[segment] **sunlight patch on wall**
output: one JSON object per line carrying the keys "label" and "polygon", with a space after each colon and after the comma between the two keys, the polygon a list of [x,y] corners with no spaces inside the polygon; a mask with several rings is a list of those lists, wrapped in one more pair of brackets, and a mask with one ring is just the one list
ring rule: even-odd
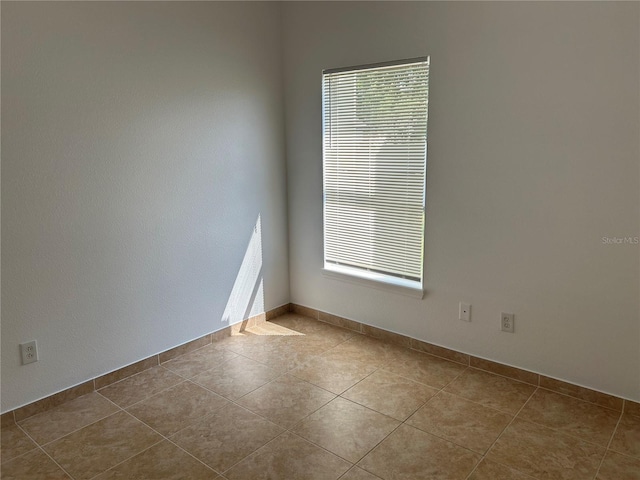
{"label": "sunlight patch on wall", "polygon": [[262,272],[263,261],[262,250],[262,239],[261,216],[259,215],[252,231],[250,239],[222,317],[222,322],[231,325],[239,322],[251,316],[256,315],[265,311],[264,302],[264,290]]}

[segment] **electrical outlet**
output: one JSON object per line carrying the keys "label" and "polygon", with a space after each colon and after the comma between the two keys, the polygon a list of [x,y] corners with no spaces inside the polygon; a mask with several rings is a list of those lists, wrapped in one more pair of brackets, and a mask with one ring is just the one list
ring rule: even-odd
{"label": "electrical outlet", "polygon": [[35,340],[27,343],[20,344],[20,348],[22,360],[22,364],[24,365],[32,363],[39,361],[38,360],[37,344]]}
{"label": "electrical outlet", "polygon": [[471,320],[471,305],[469,304],[460,302],[459,305],[459,320],[470,322]]}
{"label": "electrical outlet", "polygon": [[514,314],[512,313],[503,313],[505,312],[501,313],[501,330],[505,332],[514,333]]}

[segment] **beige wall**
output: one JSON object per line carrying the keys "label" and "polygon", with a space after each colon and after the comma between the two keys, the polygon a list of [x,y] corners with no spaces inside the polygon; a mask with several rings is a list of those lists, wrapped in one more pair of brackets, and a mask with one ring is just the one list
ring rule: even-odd
{"label": "beige wall", "polygon": [[[639,65],[639,3],[585,2],[291,2],[283,6],[291,301],[449,347],[640,401],[639,245],[603,245],[602,237],[640,236]],[[422,301],[322,276],[322,204],[321,69],[415,57],[431,55],[425,278],[426,296]],[[515,312],[516,334],[499,332],[500,311]],[[458,321],[458,301],[472,303],[472,323]]]}
{"label": "beige wall", "polygon": [[[2,412],[218,329],[242,318],[288,302],[287,234],[280,39],[280,6],[274,3],[72,2],[2,2]],[[18,343],[37,339],[41,361],[21,367]]]}

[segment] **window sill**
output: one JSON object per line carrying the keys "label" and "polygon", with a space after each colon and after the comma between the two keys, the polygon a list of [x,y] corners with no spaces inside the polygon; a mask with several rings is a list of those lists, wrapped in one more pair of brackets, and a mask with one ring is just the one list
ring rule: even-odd
{"label": "window sill", "polygon": [[402,279],[398,279],[380,274],[369,272],[347,267],[332,265],[327,265],[321,270],[324,276],[354,284],[400,294],[421,299],[424,297],[424,291],[422,287],[419,283]]}

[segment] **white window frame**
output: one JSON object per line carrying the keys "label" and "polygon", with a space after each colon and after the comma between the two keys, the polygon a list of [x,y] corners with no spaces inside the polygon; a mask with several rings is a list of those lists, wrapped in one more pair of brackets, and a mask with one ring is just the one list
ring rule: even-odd
{"label": "white window frame", "polygon": [[[323,266],[323,273],[328,277],[357,284],[420,298],[424,297],[424,243],[426,224],[425,214],[426,190],[427,140],[427,132],[425,127],[424,166],[424,182],[422,186],[422,239],[420,251],[420,276],[419,281],[402,277],[361,268],[327,262],[327,160],[325,146],[327,128],[325,124],[326,102],[328,96],[325,90],[325,83],[326,75],[342,72],[353,72],[366,69],[376,69],[394,66],[400,66],[426,62],[428,72],[430,58],[428,56],[417,58],[333,69],[323,70],[322,116],[323,128]],[[427,107],[425,113],[428,117],[428,74],[427,72]]]}

